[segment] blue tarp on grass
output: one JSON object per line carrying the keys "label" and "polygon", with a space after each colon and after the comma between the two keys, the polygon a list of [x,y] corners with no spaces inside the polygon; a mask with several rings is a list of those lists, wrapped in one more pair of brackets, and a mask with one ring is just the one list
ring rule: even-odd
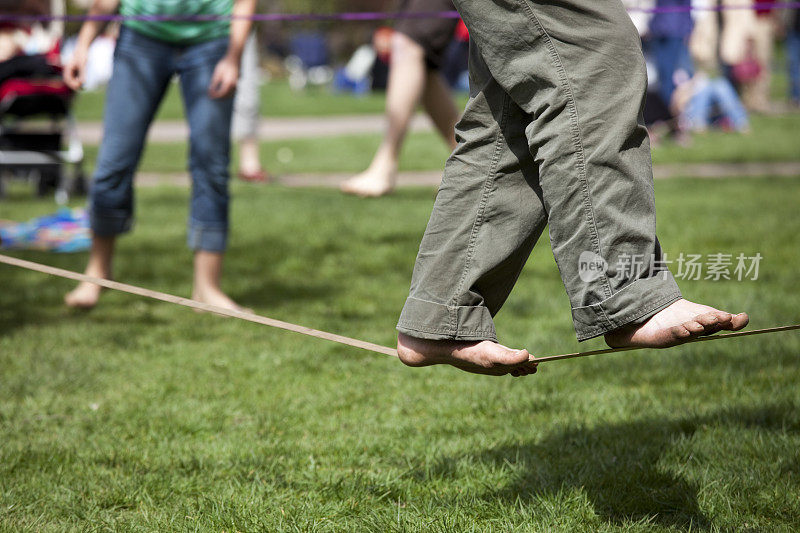
{"label": "blue tarp on grass", "polygon": [[7,249],[20,249],[50,251],[64,253],[85,251],[90,248],[91,240],[88,217],[84,209],[68,209],[64,208],[53,214],[40,217],[22,223],[7,221],[0,221],[0,248]]}

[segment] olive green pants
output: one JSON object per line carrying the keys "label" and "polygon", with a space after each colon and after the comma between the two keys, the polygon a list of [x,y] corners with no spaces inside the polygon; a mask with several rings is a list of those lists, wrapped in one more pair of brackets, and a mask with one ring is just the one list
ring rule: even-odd
{"label": "olive green pants", "polygon": [[496,340],[493,318],[506,300],[543,229],[548,225],[551,245],[571,306],[574,325],[579,340],[589,339],[628,324],[642,322],[682,296],[664,263],[656,234],[654,194],[648,136],[641,115],[647,80],[639,37],[620,0],[564,0],[543,3],[533,0],[454,0],[471,34],[471,98],[456,130],[458,146],[446,163],[443,180],[417,257],[410,294],[401,314],[398,331],[425,339]]}

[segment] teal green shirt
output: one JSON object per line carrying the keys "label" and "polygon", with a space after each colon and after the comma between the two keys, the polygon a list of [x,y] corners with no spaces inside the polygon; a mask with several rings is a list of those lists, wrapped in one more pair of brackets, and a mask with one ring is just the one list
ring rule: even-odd
{"label": "teal green shirt", "polygon": [[[123,24],[128,27],[149,37],[179,45],[189,45],[229,36],[230,28],[230,19],[208,21],[155,21],[125,20]],[[178,15],[182,16],[205,15],[220,15],[227,16],[232,13],[233,0],[121,0],[120,13],[124,16]]]}

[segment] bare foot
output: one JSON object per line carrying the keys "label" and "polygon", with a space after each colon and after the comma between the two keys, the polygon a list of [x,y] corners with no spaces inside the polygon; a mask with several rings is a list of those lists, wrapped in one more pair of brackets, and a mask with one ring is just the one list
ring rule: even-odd
{"label": "bare foot", "polygon": [[[77,287],[64,296],[64,302],[69,308],[89,310],[96,306],[103,288],[93,283],[85,282],[80,282]],[[90,265],[84,273],[89,276],[104,279],[111,279],[111,275],[109,271],[105,271]]]}
{"label": "bare foot", "polygon": [[398,337],[398,354],[401,361],[408,366],[418,367],[442,364],[448,364],[465,371],[478,374],[497,376],[509,374],[516,377],[532,374],[537,371],[537,364],[530,361],[530,354],[525,350],[513,350],[494,342],[486,341],[478,342],[434,341],[416,338],[400,333]]}
{"label": "bare foot", "polygon": [[376,171],[370,169],[347,180],[340,185],[341,192],[362,197],[379,197],[388,194],[394,190],[396,179],[396,172]]}
{"label": "bare foot", "polygon": [[93,283],[85,282],[80,282],[78,286],[64,296],[64,302],[68,307],[76,309],[92,309],[98,303],[102,287]]}
{"label": "bare foot", "polygon": [[750,322],[746,313],[733,314],[681,299],[656,314],[643,324],[623,327],[605,335],[606,342],[611,348],[630,347],[665,348],[678,345],[701,336],[710,335],[722,330],[736,331],[744,328]]}
{"label": "bare foot", "polygon": [[192,295],[192,299],[196,301],[230,310],[248,313],[253,313],[252,309],[247,308],[237,305],[232,299],[222,292],[213,288],[207,288],[203,289],[195,289]]}

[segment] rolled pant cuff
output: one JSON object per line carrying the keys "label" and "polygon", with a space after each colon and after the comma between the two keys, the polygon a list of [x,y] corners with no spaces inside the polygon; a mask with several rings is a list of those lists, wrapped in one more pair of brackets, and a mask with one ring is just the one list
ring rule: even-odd
{"label": "rolled pant cuff", "polygon": [[571,309],[576,333],[579,341],[587,340],[604,334],[629,324],[641,323],[682,297],[681,292],[671,273],[666,271],[657,273],[654,277],[637,280],[605,300],[597,304]]}
{"label": "rolled pant cuff", "polygon": [[128,210],[118,209],[106,209],[90,208],[90,226],[94,234],[101,237],[111,237],[131,231],[133,218]]}
{"label": "rolled pant cuff", "polygon": [[412,337],[431,340],[492,341],[497,342],[496,330],[489,310],[483,306],[449,306],[409,297],[406,302],[397,326],[398,331]]}
{"label": "rolled pant cuff", "polygon": [[189,248],[196,251],[198,250],[221,253],[225,251],[227,247],[227,241],[228,231],[227,227],[215,227],[203,226],[195,223],[191,223],[188,229],[187,238],[187,243]]}

